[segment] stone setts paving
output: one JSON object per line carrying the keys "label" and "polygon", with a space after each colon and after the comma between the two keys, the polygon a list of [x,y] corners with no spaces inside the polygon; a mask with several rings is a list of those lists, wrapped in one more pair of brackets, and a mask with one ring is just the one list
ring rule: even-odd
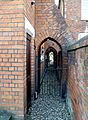
{"label": "stone setts paving", "polygon": [[0,110],[0,120],[13,120],[11,118],[13,117],[11,116],[9,112],[8,114],[8,112],[4,110]]}
{"label": "stone setts paving", "polygon": [[28,120],[71,120],[70,116],[67,110],[66,103],[62,101],[60,96],[59,93],[59,82],[58,82],[54,71],[47,71],[43,80],[43,83],[42,83],[40,95],[39,95],[37,100],[33,101],[32,102],[32,107],[29,109]]}

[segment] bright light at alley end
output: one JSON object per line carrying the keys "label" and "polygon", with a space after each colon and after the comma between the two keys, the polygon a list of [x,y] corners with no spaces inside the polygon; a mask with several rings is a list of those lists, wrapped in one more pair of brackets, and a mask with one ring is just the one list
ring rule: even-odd
{"label": "bright light at alley end", "polygon": [[55,0],[55,3],[58,7],[59,1],[59,0]]}

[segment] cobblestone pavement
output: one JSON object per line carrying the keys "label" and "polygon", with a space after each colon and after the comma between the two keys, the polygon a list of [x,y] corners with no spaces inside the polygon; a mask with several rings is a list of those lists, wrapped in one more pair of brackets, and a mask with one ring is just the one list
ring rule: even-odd
{"label": "cobblestone pavement", "polygon": [[66,108],[66,104],[63,102],[62,101],[59,94],[59,82],[58,82],[54,71],[52,69],[51,71],[47,71],[43,80],[43,83],[42,83],[40,95],[39,94],[38,99],[32,102],[32,106],[29,110],[28,120],[71,120]]}

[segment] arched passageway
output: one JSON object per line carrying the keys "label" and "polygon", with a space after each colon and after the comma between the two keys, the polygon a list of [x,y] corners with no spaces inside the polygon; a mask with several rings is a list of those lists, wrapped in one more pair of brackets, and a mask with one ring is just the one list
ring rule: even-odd
{"label": "arched passageway", "polygon": [[[50,108],[53,107],[54,104],[57,100],[56,108],[53,110],[57,110],[57,107],[60,108],[58,101],[60,100],[60,96],[57,95],[59,94],[53,94],[57,96],[58,100],[55,99],[55,101],[51,96],[49,99],[47,100],[42,98],[43,96],[41,95],[41,82],[42,83],[42,87],[45,92],[42,92],[43,93],[49,93],[49,97],[50,96],[52,90],[54,91],[55,89],[53,88],[57,88],[56,85],[59,86],[59,90],[61,90],[61,97],[63,92],[63,98],[65,98],[66,88],[67,74],[67,52],[67,48],[70,44],[72,40],[72,37],[69,30],[67,25],[59,10],[57,9],[55,5],[50,5],[46,7],[46,5],[44,5],[45,9],[40,8],[40,1],[36,2],[39,6],[40,12],[38,10],[37,14],[36,19],[39,24],[37,25],[36,34],[36,58],[35,63],[37,63],[36,68],[36,77],[37,79],[35,81],[36,85],[35,91],[39,92],[40,94],[37,96],[41,98],[35,101],[36,105],[34,105],[33,110],[34,108],[34,113],[33,115],[34,120],[37,119],[43,120],[44,117],[44,120],[49,117],[51,117],[53,118],[50,119],[56,119],[54,118],[56,117],[57,120],[61,119],[66,119],[65,115],[64,118],[59,116],[58,115],[57,117],[55,113],[55,117],[53,117],[52,116],[53,113],[49,111],[47,112],[51,114],[48,114],[42,117],[42,113],[43,115],[45,114],[47,110],[44,107],[47,106]],[[47,73],[45,68],[49,68],[51,65],[51,63],[55,66],[55,69],[47,70]],[[53,52],[53,61],[55,61],[50,63],[51,58],[49,57],[51,53],[49,52]],[[56,47],[52,44],[52,41],[57,44],[58,48],[61,50],[57,51],[57,47]],[[37,110],[40,115],[41,113],[41,117],[39,119],[39,116],[37,117]],[[50,46],[51,47],[55,49],[55,50],[49,51]],[[44,112],[44,114],[41,107],[43,106],[44,109],[46,110]],[[42,73],[46,73],[44,77],[44,79]],[[52,106],[49,106],[49,104],[48,103],[49,101],[51,105]],[[46,57],[47,55],[48,59],[46,61]],[[61,81],[60,82],[60,84],[57,83],[59,83],[57,80]],[[49,47],[48,45],[48,39],[49,41]],[[43,82],[42,82],[41,81],[43,77]],[[57,111],[62,111],[61,109]],[[50,90],[51,89],[50,93],[48,90]],[[62,105],[61,108],[64,108]],[[39,112],[39,109],[42,111]],[[40,17],[40,13],[42,14]],[[50,99],[50,98],[52,99],[50,102]],[[45,51],[49,50],[48,51],[48,52]],[[35,113],[36,113],[36,115],[34,115]],[[39,20],[38,18],[39,15]],[[54,102],[51,101],[53,100]],[[43,14],[43,18],[42,16]],[[47,45],[48,47],[46,47]],[[56,52],[54,51],[56,50]],[[57,62],[56,60],[57,58]],[[59,77],[58,75],[59,73]],[[47,95],[48,98],[48,94]],[[57,114],[59,115],[59,113]],[[53,87],[54,86],[56,87]],[[62,113],[63,115],[63,112]]]}
{"label": "arched passageway", "polygon": [[[30,118],[32,118],[32,120],[38,119],[41,120],[52,120],[56,119],[59,120],[65,120],[63,119],[71,120],[70,118],[70,114],[68,113],[67,108],[64,102],[63,103],[60,94],[61,88],[62,70],[63,63],[62,58],[62,49],[59,43],[57,43],[54,39],[48,38],[47,38],[43,41],[42,41],[39,47],[38,56],[38,78],[37,87],[36,89],[38,92],[39,93],[38,98],[34,103],[32,106],[32,110],[31,108],[29,111]],[[55,48],[54,44],[51,46],[47,46],[47,42],[49,39],[49,42],[54,41],[57,45],[59,49]],[[45,72],[45,76],[44,74]]]}
{"label": "arched passageway", "polygon": [[[62,49],[60,45],[57,41],[52,38],[49,37],[49,38],[44,39],[39,46],[38,55],[38,78],[36,91],[37,90],[39,94],[40,92],[40,87],[42,83],[42,80],[44,76],[44,73],[48,70],[46,69],[50,70],[52,67],[53,69],[54,70],[57,77],[60,82],[61,77],[61,73],[60,70],[61,72],[62,62]],[[47,41],[51,42],[52,41],[55,43],[51,45],[47,47],[46,47],[47,45]],[[54,44],[56,44],[58,48],[55,48]]]}
{"label": "arched passageway", "polygon": [[46,50],[45,55],[45,67],[48,68],[51,66],[55,68],[57,67],[57,51],[52,47],[50,47]]}

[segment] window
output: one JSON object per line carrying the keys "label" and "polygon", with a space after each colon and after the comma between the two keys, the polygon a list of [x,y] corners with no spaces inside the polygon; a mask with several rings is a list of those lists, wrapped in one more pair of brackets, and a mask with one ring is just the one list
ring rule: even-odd
{"label": "window", "polygon": [[81,0],[81,20],[88,20],[88,0]]}

